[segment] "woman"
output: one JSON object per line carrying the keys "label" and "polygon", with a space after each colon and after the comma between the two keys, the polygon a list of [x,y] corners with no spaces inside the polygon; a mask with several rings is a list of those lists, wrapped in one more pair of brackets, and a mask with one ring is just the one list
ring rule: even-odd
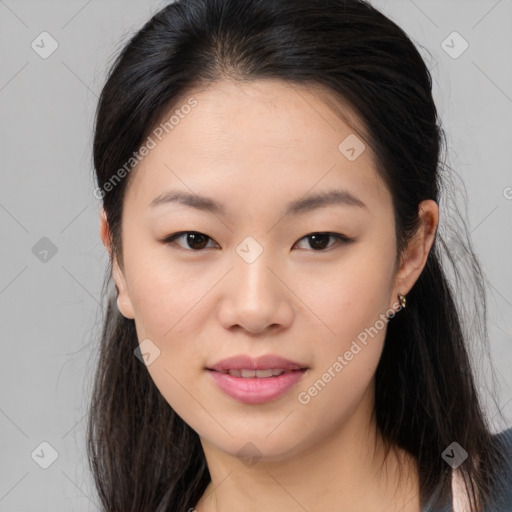
{"label": "woman", "polygon": [[[182,0],[163,8],[132,38],[114,63],[98,105],[94,143],[97,197],[102,199],[100,234],[110,256],[116,293],[109,294],[89,423],[89,459],[104,510],[197,512],[328,510],[419,512],[449,510],[512,510],[510,457],[512,429],[493,436],[483,412],[469,357],[462,312],[447,274],[450,253],[439,233],[442,133],[431,93],[431,77],[414,45],[401,29],[366,2],[358,0]],[[468,241],[469,266],[477,286],[483,281]],[[460,277],[461,261],[452,269]]]}

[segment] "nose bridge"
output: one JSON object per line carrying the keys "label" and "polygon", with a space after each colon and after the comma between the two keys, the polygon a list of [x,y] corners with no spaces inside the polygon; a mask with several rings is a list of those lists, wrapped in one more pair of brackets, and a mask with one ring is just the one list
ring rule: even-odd
{"label": "nose bridge", "polygon": [[244,300],[258,300],[262,294],[267,301],[276,294],[274,289],[278,283],[275,277],[268,267],[272,267],[272,262],[276,263],[268,247],[264,247],[263,241],[260,242],[251,236],[247,236],[236,248],[235,269],[237,288],[245,295]]}

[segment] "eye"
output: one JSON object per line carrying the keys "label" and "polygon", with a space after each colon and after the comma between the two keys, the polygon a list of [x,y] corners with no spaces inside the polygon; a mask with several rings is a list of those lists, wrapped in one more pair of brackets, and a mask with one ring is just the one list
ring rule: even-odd
{"label": "eye", "polygon": [[[201,251],[207,248],[208,240],[214,241],[210,237],[200,232],[194,231],[184,231],[175,233],[167,237],[163,241],[163,243],[171,244],[180,239],[184,239],[187,247],[177,244],[181,248],[185,250],[191,249],[192,251],[197,252]],[[334,239],[341,243],[349,243],[355,240],[339,233],[321,232],[316,232],[307,235],[294,244],[294,248],[301,240],[307,240],[314,252],[324,252],[330,249],[334,244],[329,245],[329,239]]]}
{"label": "eye", "polygon": [[[163,240],[164,243],[172,244],[176,240],[184,238],[185,242],[188,246],[188,249],[198,252],[206,248],[207,241],[212,239],[206,235],[202,233],[194,231],[186,231],[173,234]],[[183,249],[187,250],[187,247],[184,247],[178,244]]]}
{"label": "eye", "polygon": [[321,252],[331,248],[335,244],[328,245],[329,238],[334,238],[340,243],[349,243],[355,240],[342,234],[337,233],[323,232],[315,232],[307,235],[299,240],[296,244],[303,240],[308,240],[311,248],[316,252]]}

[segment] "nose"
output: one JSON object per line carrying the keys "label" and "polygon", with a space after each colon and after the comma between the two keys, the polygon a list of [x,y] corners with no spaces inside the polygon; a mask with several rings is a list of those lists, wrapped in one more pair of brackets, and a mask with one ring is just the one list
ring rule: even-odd
{"label": "nose", "polygon": [[275,258],[268,257],[264,251],[255,261],[248,262],[236,255],[234,259],[234,267],[225,281],[221,305],[218,312],[220,322],[227,329],[242,329],[251,334],[258,334],[271,329],[275,331],[289,326],[293,319],[294,312],[292,302],[293,294],[286,285],[286,280],[282,266],[276,264]]}

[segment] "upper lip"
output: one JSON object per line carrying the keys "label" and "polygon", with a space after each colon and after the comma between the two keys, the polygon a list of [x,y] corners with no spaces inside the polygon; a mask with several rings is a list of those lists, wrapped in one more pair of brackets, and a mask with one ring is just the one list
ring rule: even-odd
{"label": "upper lip", "polygon": [[221,372],[235,369],[240,370],[244,369],[261,370],[272,369],[297,370],[306,369],[307,367],[297,362],[292,361],[276,355],[266,355],[255,358],[247,355],[240,355],[224,359],[207,368],[207,369]]}

